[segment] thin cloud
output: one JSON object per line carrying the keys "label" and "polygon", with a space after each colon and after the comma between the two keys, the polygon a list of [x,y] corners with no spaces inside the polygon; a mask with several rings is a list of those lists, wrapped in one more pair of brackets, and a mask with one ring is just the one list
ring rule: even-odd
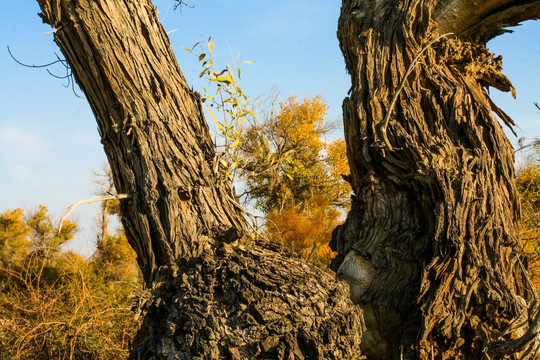
{"label": "thin cloud", "polygon": [[43,153],[48,147],[47,141],[38,134],[30,131],[12,126],[5,126],[0,128],[0,157],[9,162],[34,161],[42,158]]}
{"label": "thin cloud", "polygon": [[34,187],[41,187],[41,182],[40,178],[36,174],[30,167],[22,165],[15,165],[11,170],[11,174],[13,178],[17,181],[21,183],[28,184],[33,184]]}

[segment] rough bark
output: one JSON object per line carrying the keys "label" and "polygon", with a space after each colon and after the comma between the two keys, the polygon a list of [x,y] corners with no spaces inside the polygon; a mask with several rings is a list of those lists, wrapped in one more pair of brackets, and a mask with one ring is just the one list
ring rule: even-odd
{"label": "rough bark", "polygon": [[[333,264],[340,277],[350,282],[354,301],[364,309],[366,331],[361,344],[369,359],[476,359],[533,357],[538,345],[538,309],[525,273],[517,226],[519,207],[514,181],[513,150],[493,112],[510,126],[512,122],[490,99],[484,87],[491,86],[504,91],[513,91],[511,83],[501,72],[501,58],[490,54],[484,46],[486,40],[503,32],[501,26],[514,24],[518,21],[539,17],[540,1],[480,1],[476,2],[407,0],[403,1],[344,0],[337,33],[352,81],[350,96],[343,102],[344,122],[354,199],[346,223],[334,231],[332,245],[340,254]],[[455,36],[439,36],[451,31]]]}
{"label": "rough bark", "polygon": [[305,263],[266,243],[252,240],[242,211],[219,165],[197,94],[189,89],[171,50],[167,36],[159,22],[153,5],[147,0],[39,0],[43,20],[55,28],[55,39],[70,66],[76,80],[88,99],[96,119],[104,148],[110,164],[117,192],[131,196],[121,202],[122,221],[128,239],[135,251],[147,288],[139,300],[139,311],[142,316],[142,326],[134,344],[133,359],[211,359],[224,358],[323,359],[360,358],[359,341],[362,329],[362,313],[350,301],[346,289],[324,270]]}
{"label": "rough bark", "polygon": [[248,245],[220,248],[214,253],[205,252],[200,257],[162,269],[163,281],[159,281],[151,293],[139,297],[141,314],[145,317],[137,337],[133,355],[134,359],[152,359],[156,347],[160,358],[191,359],[336,359],[361,359],[360,350],[361,332],[363,328],[362,319],[351,305],[347,292],[334,281],[334,276],[325,270],[305,264],[297,257],[283,251],[278,244],[257,241]]}
{"label": "rough bark", "polygon": [[215,161],[215,151],[195,94],[189,89],[170,48],[167,37],[157,19],[153,5],[145,1],[39,1],[48,23],[56,29],[55,39],[65,56],[96,117],[104,148],[110,164],[117,191],[132,196],[121,202],[122,220],[127,235],[138,256],[138,260],[146,282],[151,283],[154,270],[178,258],[188,258],[200,255],[211,239],[222,236],[226,241],[233,241],[245,234],[245,222],[242,214],[232,200],[230,188],[222,179]]}

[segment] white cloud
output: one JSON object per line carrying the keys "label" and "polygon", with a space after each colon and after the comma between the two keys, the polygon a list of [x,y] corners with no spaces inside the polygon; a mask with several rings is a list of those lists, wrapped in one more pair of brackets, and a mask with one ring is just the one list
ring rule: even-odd
{"label": "white cloud", "polygon": [[41,157],[47,147],[47,141],[38,134],[30,131],[12,126],[5,126],[0,128],[0,157],[7,161],[17,163],[21,161],[35,160]]}
{"label": "white cloud", "polygon": [[16,165],[11,169],[11,173],[14,179],[18,182],[28,184],[28,183],[33,184],[33,187],[39,187],[41,183],[41,180],[31,168],[23,165]]}

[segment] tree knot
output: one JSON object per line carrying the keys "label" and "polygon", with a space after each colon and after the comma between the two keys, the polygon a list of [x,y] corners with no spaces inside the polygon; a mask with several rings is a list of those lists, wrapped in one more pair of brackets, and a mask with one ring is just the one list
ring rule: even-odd
{"label": "tree knot", "polygon": [[241,239],[245,235],[244,231],[233,226],[230,227],[224,230],[223,228],[218,230],[216,236],[216,241],[220,243],[225,243],[229,244],[232,243],[237,240]]}

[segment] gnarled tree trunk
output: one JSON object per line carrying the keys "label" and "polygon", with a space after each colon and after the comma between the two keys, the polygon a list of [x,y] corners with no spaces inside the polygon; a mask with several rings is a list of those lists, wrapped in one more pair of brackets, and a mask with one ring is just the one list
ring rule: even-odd
{"label": "gnarled tree trunk", "polygon": [[153,5],[147,0],[39,0],[43,20],[55,28],[55,39],[94,112],[117,191],[130,197],[121,201],[122,221],[129,241],[136,252],[147,288],[139,297],[138,308],[143,323],[133,345],[132,359],[249,359],[256,358],[289,359],[293,358],[354,359],[360,356],[359,345],[363,323],[360,310],[351,303],[346,288],[325,270],[305,263],[272,244],[252,239],[243,213],[219,165],[197,94],[189,89],[171,50],[167,36],[159,22]]}
{"label": "gnarled tree trunk", "polygon": [[341,254],[332,264],[340,277],[350,282],[353,298],[364,310],[366,329],[362,342],[363,351],[371,359],[486,359],[522,356],[533,358],[539,342],[538,308],[524,268],[517,226],[519,207],[514,181],[513,150],[493,112],[511,127],[511,120],[493,104],[484,88],[490,86],[506,91],[514,91],[510,82],[501,72],[501,59],[490,54],[484,46],[486,41],[504,32],[503,27],[540,17],[540,1],[487,0],[474,2],[457,0],[422,1],[343,0],[338,35],[352,81],[350,95],[343,104],[345,130],[352,185],[355,195],[346,223],[335,230],[331,246]]}
{"label": "gnarled tree trunk", "polygon": [[[510,90],[512,85],[500,73],[500,62],[487,52],[482,43],[501,32],[501,26],[538,16],[538,1],[477,1],[473,12],[465,1],[343,1],[339,35],[353,83],[351,97],[344,102],[344,116],[355,199],[346,224],[336,231],[333,243],[340,253],[338,276],[350,281],[354,300],[366,311],[367,332],[363,334],[362,312],[349,301],[347,292],[326,271],[304,263],[275,245],[251,239],[244,216],[218,165],[197,94],[190,91],[182,75],[151,3],[147,0],[39,0],[43,19],[56,29],[55,38],[95,114],[118,192],[131,196],[120,204],[128,240],[136,250],[147,288],[138,301],[142,322],[131,357],[138,359],[252,359],[361,359],[360,344],[371,359],[426,358],[486,358],[530,350],[538,330],[538,319],[526,311],[531,296],[518,260],[520,253],[516,232],[518,208],[513,181],[512,151],[492,113],[492,109],[509,121],[490,101],[481,86],[488,85]],[[452,31],[457,36],[438,38],[439,34]]]}

